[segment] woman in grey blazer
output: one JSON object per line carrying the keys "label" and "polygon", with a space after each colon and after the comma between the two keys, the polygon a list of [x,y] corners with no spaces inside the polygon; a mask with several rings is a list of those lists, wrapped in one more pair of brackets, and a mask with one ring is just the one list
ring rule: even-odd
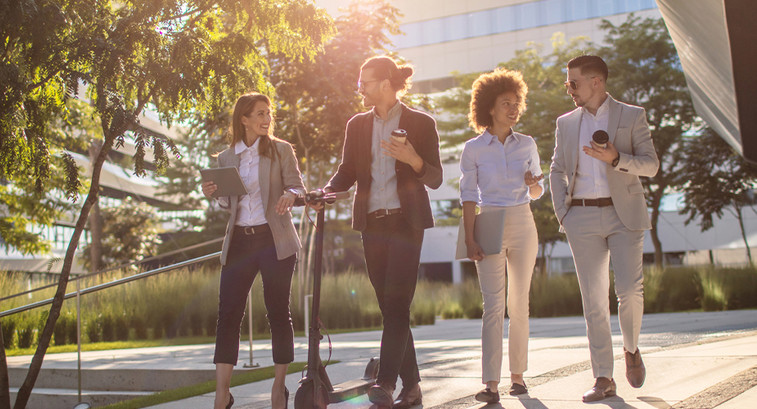
{"label": "woman in grey blazer", "polygon": [[[292,145],[271,135],[272,127],[271,102],[267,96],[255,92],[240,96],[236,103],[232,119],[230,147],[217,155],[219,168],[233,166],[237,168],[248,191],[246,195],[217,198],[219,206],[228,210],[230,214],[221,257],[222,264],[215,355],[217,385],[214,409],[232,408],[234,401],[229,389],[232,370],[238,359],[240,329],[249,290],[258,272],[262,275],[267,316],[271,330],[275,377],[271,394],[272,409],[286,408],[289,394],[284,382],[288,365],[294,358],[293,331],[289,305],[291,281],[296,261],[296,254],[301,245],[291,218],[290,210],[297,195],[304,194],[305,190]],[[203,194],[209,198],[216,192],[217,184],[205,181],[202,185]]]}

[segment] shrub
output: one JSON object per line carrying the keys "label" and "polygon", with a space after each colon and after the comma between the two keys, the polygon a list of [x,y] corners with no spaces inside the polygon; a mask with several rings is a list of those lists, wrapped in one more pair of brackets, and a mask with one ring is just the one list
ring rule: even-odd
{"label": "shrub", "polygon": [[[701,299],[703,290],[699,270],[695,268],[685,267],[665,268],[655,285],[659,286],[656,289],[657,296],[652,311],[657,312],[666,312],[699,309],[701,306]],[[646,288],[651,287],[651,283],[644,286]]]}
{"label": "shrub", "polygon": [[102,333],[101,328],[102,319],[101,314],[92,318],[88,319],[85,327],[85,331],[90,342],[100,342],[102,338],[101,333]]}
{"label": "shrub", "polygon": [[555,276],[537,276],[532,280],[530,296],[530,316],[535,317],[553,317],[558,316],[581,315],[583,311],[580,291],[576,274],[564,274]]}
{"label": "shrub", "polygon": [[122,314],[115,317],[114,321],[115,333],[115,339],[119,341],[125,341],[129,340],[130,330],[127,319],[125,315]]}
{"label": "shrub", "polygon": [[14,340],[16,332],[16,327],[17,323],[15,317],[10,316],[1,319],[0,322],[0,328],[2,332],[4,347],[6,349],[11,349],[14,345]]}
{"label": "shrub", "polygon": [[18,347],[23,349],[29,348],[33,345],[36,329],[32,321],[26,321],[20,325],[18,329]]}
{"label": "shrub", "polygon": [[[67,332],[70,320],[75,319],[71,317],[70,313],[61,313],[55,325],[53,335],[53,345],[64,345],[72,342],[67,336]],[[75,339],[72,341],[75,342]]]}

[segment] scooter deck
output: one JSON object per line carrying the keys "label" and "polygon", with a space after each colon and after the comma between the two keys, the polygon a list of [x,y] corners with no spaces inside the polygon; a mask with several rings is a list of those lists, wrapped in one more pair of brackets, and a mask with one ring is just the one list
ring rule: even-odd
{"label": "scooter deck", "polygon": [[333,386],[333,391],[328,392],[329,399],[329,403],[336,403],[345,401],[367,393],[368,389],[375,384],[375,379],[366,380],[362,379],[353,379]]}

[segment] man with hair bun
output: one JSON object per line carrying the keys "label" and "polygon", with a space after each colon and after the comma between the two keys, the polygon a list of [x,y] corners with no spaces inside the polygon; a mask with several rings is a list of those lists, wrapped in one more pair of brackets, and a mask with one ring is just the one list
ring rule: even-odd
{"label": "man with hair bun", "polygon": [[[549,176],[553,205],[561,230],[565,232],[572,252],[581,291],[595,385],[583,395],[583,402],[597,401],[616,394],[616,384],[612,377],[614,356],[612,345],[609,302],[609,264],[612,263],[618,306],[618,318],[623,339],[627,379],[632,387],[639,388],[644,382],[646,372],[638,347],[643,311],[643,282],[642,259],[644,231],[651,228],[640,176],[651,177],[658,172],[659,162],[652,140],[644,109],[616,101],[605,91],[609,68],[599,56],[583,55],[568,61],[565,86],[577,109],[558,117],[556,127],[556,143]],[[592,135],[605,132],[610,137],[605,145],[595,142]]]}
{"label": "man with hair bun", "polygon": [[[363,99],[363,105],[371,110],[353,116],[347,123],[341,163],[324,190],[336,192],[345,191],[357,184],[353,207],[352,227],[361,232],[368,274],[375,291],[383,318],[383,330],[380,354],[380,368],[376,384],[368,392],[369,399],[381,409],[402,409],[423,403],[419,384],[420,378],[410,325],[410,308],[416,287],[424,230],[434,226],[427,188],[437,189],[442,183],[442,170],[439,151],[439,140],[435,120],[427,114],[410,108],[398,100],[409,88],[413,68],[408,65],[399,65],[390,57],[380,56],[367,59],[362,66],[358,83],[358,90]],[[394,393],[398,375],[402,380],[403,387],[395,402]],[[406,138],[391,138],[391,132],[399,128],[406,132]]]}

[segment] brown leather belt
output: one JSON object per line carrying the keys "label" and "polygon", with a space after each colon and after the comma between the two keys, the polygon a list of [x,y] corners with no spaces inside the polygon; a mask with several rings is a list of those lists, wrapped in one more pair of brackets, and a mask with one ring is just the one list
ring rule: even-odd
{"label": "brown leather belt", "polygon": [[604,207],[613,205],[612,198],[606,197],[607,198],[589,199],[572,199],[571,206],[589,206]]}
{"label": "brown leather belt", "polygon": [[381,209],[368,213],[368,217],[377,218],[381,218],[392,215],[400,214],[401,212],[401,208],[397,208],[393,209]]}
{"label": "brown leather belt", "polygon": [[252,235],[265,233],[270,232],[270,228],[268,224],[261,224],[263,225],[251,226],[241,226],[235,225],[235,231],[242,233],[246,235]]}

